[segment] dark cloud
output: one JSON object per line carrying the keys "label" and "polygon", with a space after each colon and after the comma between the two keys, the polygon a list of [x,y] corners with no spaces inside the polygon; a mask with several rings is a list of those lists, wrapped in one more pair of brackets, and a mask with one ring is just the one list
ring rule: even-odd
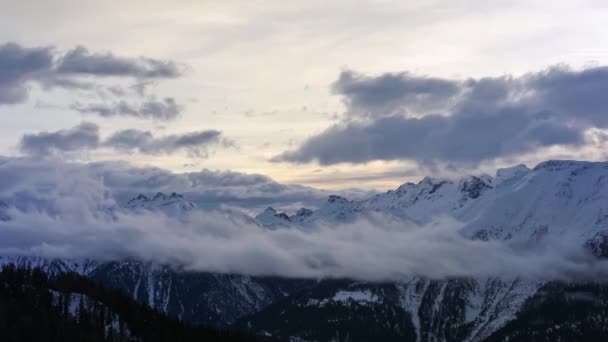
{"label": "dark cloud", "polygon": [[176,134],[159,137],[155,137],[151,132],[133,129],[128,129],[114,133],[105,141],[103,145],[127,152],[138,152],[148,154],[168,154],[180,151],[185,151],[192,156],[201,157],[206,157],[210,146],[222,143],[221,132],[214,130],[201,131],[182,134]]}
{"label": "dark cloud", "polygon": [[56,69],[59,74],[74,74],[100,76],[132,77],[145,79],[150,78],[174,78],[180,76],[181,72],[177,64],[171,61],[163,61],[146,57],[128,58],[117,56],[110,52],[102,53],[91,53],[84,46],[79,46],[74,49],[69,51],[58,59]]}
{"label": "dark cloud", "polygon": [[[24,102],[28,99],[30,85],[35,84],[45,90],[60,88],[86,92],[88,98],[94,97],[115,99],[129,95],[144,96],[147,88],[157,80],[180,77],[183,69],[173,61],[165,61],[144,57],[130,58],[117,56],[110,52],[102,53],[92,53],[83,47],[78,47],[63,54],[58,53],[51,47],[40,47],[28,48],[12,42],[0,45],[0,105],[9,105]],[[168,120],[176,118],[183,108],[171,97],[158,100],[153,97],[149,97],[138,105],[130,104],[124,100],[108,102],[112,104],[75,104],[71,108],[83,113],[95,113],[105,117],[121,115]],[[126,87],[120,84],[107,85],[104,80],[108,78],[117,78],[133,83]]]}
{"label": "dark cloud", "polygon": [[[315,207],[325,201],[329,193],[304,186],[281,184],[267,176],[256,174],[249,174],[232,171],[218,171],[203,169],[199,171],[183,173],[175,173],[164,169],[153,167],[138,167],[122,162],[101,162],[87,165],[91,171],[103,179],[105,186],[110,187],[119,202],[123,202],[140,193],[153,194],[160,191],[166,193],[177,192],[185,194],[187,198],[201,207],[214,208],[225,206],[242,208],[249,211],[258,212],[269,206],[279,207],[285,210],[295,211],[301,207]],[[352,196],[354,192],[340,194]]]}
{"label": "dark cloud", "polygon": [[501,112],[490,115],[461,117],[432,115],[419,118],[406,118],[399,116],[383,117],[368,123],[354,122],[338,124],[309,139],[294,151],[283,153],[276,161],[309,162],[315,160],[322,164],[333,164],[342,162],[363,163],[372,160],[389,160],[410,159],[428,163],[434,160],[471,163],[506,155],[527,152],[534,148],[562,144],[570,145],[583,143],[583,133],[577,128],[561,124],[553,118],[540,115],[531,118],[517,111]]}
{"label": "dark cloud", "polygon": [[376,77],[368,77],[348,70],[342,72],[338,80],[333,84],[332,89],[334,93],[344,96],[344,100],[350,115],[359,116],[381,116],[404,112],[414,114],[420,112],[428,112],[445,107],[450,100],[461,92],[461,82],[422,76],[417,76],[407,73],[389,73]]}
{"label": "dark cloud", "polygon": [[46,156],[54,154],[58,152],[72,152],[90,149],[96,149],[99,145],[100,140],[99,135],[99,127],[93,123],[84,122],[74,127],[54,132],[43,132],[35,134],[27,134],[22,137],[20,144],[21,151],[27,154],[38,156]]}
{"label": "dark cloud", "polygon": [[362,163],[374,160],[415,160],[422,163],[449,162],[464,165],[475,165],[482,161],[503,157],[509,157],[555,145],[575,147],[585,144],[585,132],[591,128],[608,128],[608,97],[602,95],[608,87],[608,67],[599,67],[578,71],[563,67],[554,67],[538,73],[532,73],[519,77],[505,76],[457,81],[415,76],[406,73],[381,75],[377,77],[364,77],[345,71],[334,86],[334,90],[343,96],[347,107],[344,120],[307,140],[297,148],[275,157],[273,161],[305,162],[316,161],[324,165],[343,162]]}
{"label": "dark cloud", "polygon": [[74,127],[53,132],[43,132],[32,134],[25,134],[20,141],[20,149],[25,155],[42,156],[73,152],[79,152],[104,148],[110,148],[121,152],[150,154],[154,155],[169,154],[184,151],[191,157],[206,158],[210,147],[215,146],[229,147],[231,143],[228,139],[223,138],[221,132],[216,130],[199,131],[155,137],[152,132],[133,129],[122,130],[114,133],[104,140],[100,139],[99,128],[95,123],[84,122]]}
{"label": "dark cloud", "polygon": [[13,104],[22,102],[26,100],[28,96],[27,82],[39,79],[53,67],[53,58],[52,49],[47,47],[33,48],[24,48],[14,43],[7,43],[0,46],[0,104]]}
{"label": "dark cloud", "polygon": [[71,106],[72,109],[84,114],[95,114],[103,117],[124,116],[140,117],[141,118],[163,120],[171,120],[177,118],[180,114],[182,110],[182,106],[178,105],[173,98],[168,98],[160,99],[150,98],[139,104],[135,104],[129,103],[123,100],[112,104],[84,104],[76,103]]}

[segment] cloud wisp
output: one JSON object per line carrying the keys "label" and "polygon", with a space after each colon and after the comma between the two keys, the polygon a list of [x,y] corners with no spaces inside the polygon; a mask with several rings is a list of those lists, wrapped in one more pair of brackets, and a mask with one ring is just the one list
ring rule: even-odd
{"label": "cloud wisp", "polygon": [[439,279],[475,276],[520,276],[535,279],[595,279],[608,277],[608,261],[592,258],[582,248],[562,239],[544,241],[542,246],[528,247],[503,241],[481,241],[464,238],[460,233],[460,223],[441,217],[424,226],[376,215],[350,223],[317,224],[306,229],[290,228],[269,230],[241,217],[218,211],[194,210],[183,216],[173,217],[157,212],[143,211],[129,211],[118,209],[110,188],[103,183],[103,178],[76,165],[59,164],[49,165],[50,169],[32,168],[34,161],[10,160],[0,164],[0,179],[7,180],[0,183],[0,200],[7,204],[2,209],[4,220],[0,221],[0,255],[34,255],[52,258],[90,258],[98,260],[120,260],[126,258],[178,266],[188,270],[293,277],[318,278],[344,277],[373,281],[401,280],[415,275]]}
{"label": "cloud wisp", "polygon": [[[25,47],[13,42],[0,45],[0,105],[10,105],[25,102],[30,94],[29,85],[37,84],[44,90],[58,88],[86,91],[89,96],[120,98],[131,92],[139,97],[143,95],[145,87],[156,81],[176,78],[183,75],[183,67],[172,61],[166,61],[145,57],[121,57],[110,52],[100,53],[91,53],[82,45],[64,53],[58,53],[54,47]],[[172,98],[168,97],[159,100],[152,96],[148,96],[138,104],[133,104],[121,99],[106,103],[98,103],[82,104],[76,101],[70,108],[82,113],[95,114],[103,117],[120,116],[128,116],[160,120],[172,120],[178,117],[184,108]],[[128,87],[117,84],[109,86],[104,83],[107,79],[134,83]]]}
{"label": "cloud wisp", "polygon": [[608,106],[608,99],[601,94],[608,85],[608,67],[597,67],[581,70],[561,66],[517,77],[513,76],[491,77],[477,79],[455,80],[418,76],[408,73],[386,74],[375,77],[365,76],[345,70],[333,87],[335,93],[342,96],[347,109],[342,121],[311,137],[295,149],[277,156],[272,160],[299,163],[315,161],[325,165],[340,163],[363,163],[376,160],[410,160],[428,164],[439,162],[470,166],[499,158],[505,158],[556,146],[576,148],[587,144],[585,133],[591,129],[608,129],[605,110]]}
{"label": "cloud wisp", "polygon": [[148,119],[155,119],[167,121],[172,120],[178,117],[182,111],[182,106],[176,103],[175,99],[169,97],[164,99],[148,98],[139,104],[135,104],[122,100],[118,102],[108,104],[106,103],[91,103],[87,104],[75,103],[70,106],[70,108],[83,114],[94,114],[103,117],[127,116]]}
{"label": "cloud wisp", "polygon": [[102,53],[92,53],[82,46],[78,46],[72,50],[68,51],[57,60],[55,69],[58,74],[112,77],[131,77],[139,79],[175,78],[181,75],[180,67],[174,61],[163,61],[146,57],[129,58],[117,56],[110,52]]}
{"label": "cloud wisp", "polygon": [[127,129],[115,133],[108,137],[103,146],[111,147],[119,151],[131,153],[136,152],[155,155],[162,154],[170,154],[182,150],[194,157],[207,157],[208,153],[208,148],[210,145],[229,144],[227,140],[221,138],[222,132],[215,130],[211,130],[180,134],[174,134],[161,137],[155,137],[151,132],[132,129]]}
{"label": "cloud wisp", "polygon": [[42,157],[96,150],[102,148],[109,148],[119,152],[134,153],[140,153],[152,155],[167,155],[182,151],[186,152],[189,156],[199,158],[207,158],[210,146],[231,146],[231,141],[222,137],[222,132],[215,130],[206,130],[156,137],[152,132],[134,129],[128,129],[115,132],[104,140],[100,137],[99,128],[96,124],[89,122],[84,122],[74,127],[52,132],[43,132],[32,134],[25,134],[21,139],[19,146],[21,152],[28,155]]}

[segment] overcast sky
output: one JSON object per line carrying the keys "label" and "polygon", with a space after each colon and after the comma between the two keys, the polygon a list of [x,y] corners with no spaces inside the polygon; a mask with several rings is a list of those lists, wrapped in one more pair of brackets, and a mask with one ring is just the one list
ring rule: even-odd
{"label": "overcast sky", "polygon": [[178,172],[194,172],[206,169],[266,175],[279,182],[333,189],[352,187],[386,189],[430,173],[460,173],[525,162],[531,164],[550,158],[605,160],[608,147],[608,68],[607,2],[598,0],[538,1],[431,1],[339,1],[187,1],[134,0],[128,1],[14,1],[0,0],[0,155],[46,157],[91,161],[125,160],[140,166],[154,166]]}

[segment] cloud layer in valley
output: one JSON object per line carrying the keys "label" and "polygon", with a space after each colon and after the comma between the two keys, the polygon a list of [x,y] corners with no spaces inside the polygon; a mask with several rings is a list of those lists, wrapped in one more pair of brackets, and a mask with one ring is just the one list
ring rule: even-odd
{"label": "cloud layer in valley", "polygon": [[608,67],[598,67],[576,70],[563,66],[559,66],[521,76],[507,76],[459,80],[429,77],[405,73],[390,73],[372,77],[345,70],[333,86],[334,93],[342,96],[347,109],[342,120],[317,135],[312,136],[295,149],[277,156],[272,160],[300,163],[316,161],[324,165],[340,163],[363,163],[376,160],[410,160],[425,164],[440,162],[471,166],[486,161],[514,156],[556,146],[575,148],[588,144],[586,132],[593,129],[608,130],[608,120],[604,109],[608,107],[608,99],[603,94],[608,84]]}
{"label": "cloud layer in valley", "polygon": [[[319,223],[306,229],[290,228],[269,230],[241,217],[214,210],[195,210],[178,218],[151,211],[126,211],[118,209],[113,187],[144,186],[154,181],[155,177],[144,177],[146,171],[108,174],[109,165],[88,165],[20,159],[3,159],[0,163],[0,198],[3,203],[0,224],[0,255],[33,255],[64,258],[92,258],[100,260],[118,260],[126,258],[176,265],[191,270],[296,277],[346,277],[376,281],[401,279],[413,275],[437,278],[472,276],[517,276],[558,279],[608,276],[608,262],[591,258],[578,246],[568,244],[568,240],[545,241],[543,245],[532,248],[502,241],[483,241],[466,239],[459,234],[460,223],[447,219],[438,218],[429,224],[421,226],[408,222],[376,216],[350,223],[332,224]],[[240,175],[213,175],[203,173],[169,180],[178,183],[202,184],[212,179],[220,179],[226,184],[240,185],[260,182],[259,176],[244,177]],[[163,183],[162,173],[158,173],[158,183]]]}

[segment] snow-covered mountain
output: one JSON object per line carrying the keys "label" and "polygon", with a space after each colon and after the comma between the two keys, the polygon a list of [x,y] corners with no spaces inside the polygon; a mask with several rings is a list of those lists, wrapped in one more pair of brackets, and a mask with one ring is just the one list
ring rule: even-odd
{"label": "snow-covered mountain", "polygon": [[147,196],[143,194],[140,194],[128,201],[122,208],[135,211],[149,210],[154,211],[160,211],[168,215],[173,217],[182,215],[187,212],[196,208],[195,204],[185,199],[183,195],[174,192],[168,195],[161,192],[159,192],[152,196]]}
{"label": "snow-covered mountain", "polygon": [[[118,288],[131,295],[134,299],[188,322],[222,327],[231,324],[239,318],[259,311],[266,306],[283,298],[309,284],[310,280],[293,281],[274,278],[254,277],[244,275],[181,271],[169,266],[131,260],[116,262],[100,262],[93,260],[50,259],[28,256],[0,256],[0,266],[11,263],[20,267],[31,268],[39,267],[50,275],[71,272],[86,276],[108,287]],[[159,211],[171,217],[181,217],[198,207],[178,193],[165,194],[160,192],[152,196],[140,194],[129,200],[121,207],[108,208],[108,213],[112,214],[118,211],[134,212]],[[0,207],[0,219],[2,214],[2,207]]]}
{"label": "snow-covered mountain", "polygon": [[[425,178],[417,184],[407,183],[394,190],[364,200],[352,201],[332,195],[324,205],[299,220],[295,220],[285,214],[274,214],[272,223],[301,225],[312,224],[318,221],[349,221],[372,212],[380,212],[425,224],[439,215],[449,216],[463,223],[462,234],[469,238],[485,240],[494,239],[533,243],[546,238],[561,239],[590,248],[598,256],[606,256],[608,251],[608,163],[600,163],[569,161],[546,161],[531,169],[521,165],[497,171],[495,176],[472,176],[457,180]],[[352,282],[339,283],[325,288],[315,287],[302,296],[292,296],[287,300],[269,307],[246,321],[247,325],[278,336],[297,336],[305,339],[322,340],[343,336],[354,328],[351,324],[354,318],[346,312],[367,312],[362,316],[386,325],[393,337],[407,340],[407,335],[413,333],[418,341],[481,341],[491,336],[517,317],[526,302],[547,284],[543,282],[512,278],[491,278],[483,277],[442,281],[435,281],[414,277],[410,281],[382,286]],[[331,322],[326,329],[313,329],[315,323],[320,318]],[[263,224],[269,222],[266,215],[257,219]],[[338,317],[335,312],[345,312],[344,317]],[[288,322],[304,322],[295,327]],[[343,293],[351,293],[345,301]],[[402,323],[404,314],[408,323]]]}
{"label": "snow-covered mountain", "polygon": [[[531,311],[525,304],[533,300],[541,301],[551,283],[514,277],[477,277],[439,281],[415,277],[396,283],[379,284],[342,280],[311,281],[180,271],[168,267],[134,261],[105,263],[27,258],[0,258],[1,263],[14,262],[24,265],[39,265],[51,272],[74,271],[88,276],[104,284],[122,289],[138,300],[188,321],[224,326],[231,324],[251,332],[288,339],[317,340],[365,340],[374,336],[384,336],[386,340],[447,341],[481,341],[501,334],[513,322],[521,322],[521,313]],[[429,223],[438,216],[448,216],[462,223],[461,234],[470,239],[534,243],[548,239],[562,239],[588,248],[599,257],[608,256],[608,163],[568,161],[546,161],[531,169],[522,165],[498,170],[494,176],[482,175],[465,177],[459,180],[425,178],[417,184],[405,183],[396,189],[362,200],[350,200],[333,194],[318,210],[301,209],[291,215],[269,208],[255,217],[255,221],[272,229],[309,226],[322,222],[351,221],[371,213],[381,213],[421,224]],[[120,210],[158,210],[177,216],[197,208],[180,194],[158,194],[152,196],[140,195],[129,201]],[[0,220],[4,210],[0,204]]]}
{"label": "snow-covered mountain", "polygon": [[396,189],[362,200],[350,201],[340,196],[330,196],[325,204],[315,211],[301,209],[298,213],[306,211],[306,215],[289,216],[284,213],[269,215],[270,209],[257,217],[261,224],[289,224],[309,224],[319,220],[351,220],[371,212],[379,212],[404,218],[420,223],[427,223],[439,216],[450,216],[464,224],[463,233],[470,238],[510,240],[514,239],[529,240],[551,235],[576,240],[582,244],[601,239],[608,229],[608,163],[552,160],[541,163],[532,170],[522,165],[498,170],[493,178],[487,175],[466,177],[459,180],[438,179],[427,177],[417,183],[405,183]]}

